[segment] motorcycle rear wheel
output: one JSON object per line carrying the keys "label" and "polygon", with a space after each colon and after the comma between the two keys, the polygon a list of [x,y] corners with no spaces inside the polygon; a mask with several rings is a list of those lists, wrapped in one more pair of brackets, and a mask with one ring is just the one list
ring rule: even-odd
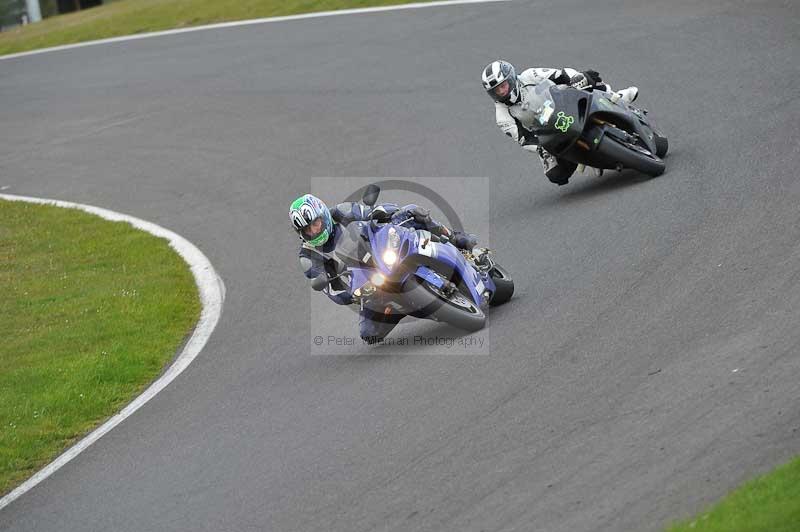
{"label": "motorcycle rear wheel", "polygon": [[499,266],[495,265],[493,269],[489,273],[495,284],[496,289],[489,302],[489,306],[497,306],[508,302],[511,298],[514,292],[514,281],[506,271]]}
{"label": "motorcycle rear wheel", "polygon": [[654,133],[654,138],[656,149],[656,157],[662,158],[666,155],[669,146],[667,138],[655,132]]}

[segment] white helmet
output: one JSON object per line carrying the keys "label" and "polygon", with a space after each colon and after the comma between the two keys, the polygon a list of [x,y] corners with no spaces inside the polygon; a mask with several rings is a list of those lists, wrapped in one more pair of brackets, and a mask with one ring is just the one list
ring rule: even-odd
{"label": "white helmet", "polygon": [[520,92],[517,78],[514,66],[506,61],[500,60],[492,62],[485,67],[482,74],[482,79],[483,85],[489,95],[494,101],[510,105],[515,104],[518,100]]}

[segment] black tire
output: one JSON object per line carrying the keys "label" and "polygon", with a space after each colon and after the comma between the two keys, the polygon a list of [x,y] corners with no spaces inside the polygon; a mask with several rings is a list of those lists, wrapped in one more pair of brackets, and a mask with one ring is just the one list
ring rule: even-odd
{"label": "black tire", "polygon": [[606,134],[598,147],[597,151],[609,159],[620,164],[625,168],[629,168],[646,174],[655,177],[664,173],[665,169],[665,163],[659,158],[650,154],[646,154],[642,152],[624,145],[614,137]]}
{"label": "black tire", "polygon": [[662,158],[666,155],[669,146],[668,143],[668,139],[654,132],[654,140],[656,148],[656,157]]}
{"label": "black tire", "polygon": [[496,290],[489,302],[489,306],[496,306],[504,304],[510,300],[514,292],[514,281],[504,269],[496,265],[489,273],[496,286]]}
{"label": "black tire", "polygon": [[482,329],[485,325],[486,317],[482,310],[467,297],[457,291],[448,299],[431,284],[411,275],[403,286],[403,297],[405,306],[415,309],[411,314],[416,317],[444,322],[463,330],[472,332]]}

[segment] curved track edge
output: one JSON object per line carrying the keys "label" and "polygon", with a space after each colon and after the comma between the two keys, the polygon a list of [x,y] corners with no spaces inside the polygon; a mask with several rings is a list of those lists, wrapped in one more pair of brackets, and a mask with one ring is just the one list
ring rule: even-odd
{"label": "curved track edge", "polygon": [[0,60],[4,60],[57,51],[79,48],[96,45],[130,41],[162,36],[193,32],[206,30],[245,26],[268,23],[328,17],[334,16],[373,13],[454,5],[499,2],[506,2],[512,0],[442,0],[438,1],[424,2],[362,8],[346,9],[253,19],[249,19],[196,26],[192,27],[121,36],[63,45],[2,55],[0,55]]}
{"label": "curved track edge", "polygon": [[129,223],[136,228],[167,240],[172,248],[180,255],[189,266],[197,285],[202,307],[200,317],[190,337],[171,365],[145,391],[135,398],[124,408],[63,453],[27,480],[0,499],[0,511],[8,505],[51,475],[139,409],[162,390],[186,369],[202,350],[219,321],[225,296],[225,288],[223,282],[208,259],[195,245],[176,233],[150,222],[113,211],[93,206],[63,201],[14,195],[0,194],[0,199],[25,202],[77,209],[93,214],[110,221],[121,221]]}

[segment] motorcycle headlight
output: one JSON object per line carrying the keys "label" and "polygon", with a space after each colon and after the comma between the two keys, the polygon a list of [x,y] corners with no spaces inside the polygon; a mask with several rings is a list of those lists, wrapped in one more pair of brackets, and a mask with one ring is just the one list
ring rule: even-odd
{"label": "motorcycle headlight", "polygon": [[396,252],[392,250],[386,250],[382,256],[383,261],[387,266],[391,267],[397,262],[398,256]]}
{"label": "motorcycle headlight", "polygon": [[378,287],[382,285],[385,281],[385,276],[380,273],[376,273],[372,275],[371,280],[372,284],[373,284]]}

